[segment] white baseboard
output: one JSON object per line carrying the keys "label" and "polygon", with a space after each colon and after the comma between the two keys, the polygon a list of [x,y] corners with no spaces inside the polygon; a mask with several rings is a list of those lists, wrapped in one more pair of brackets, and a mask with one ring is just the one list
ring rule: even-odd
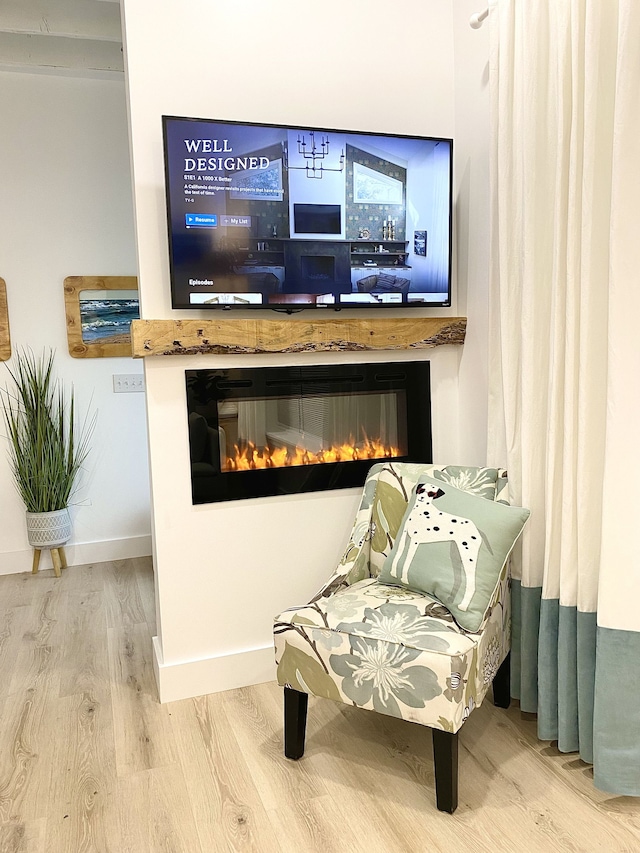
{"label": "white baseboard", "polygon": [[[151,538],[150,534],[128,538],[81,543],[70,543],[64,546],[65,554],[69,566],[82,565],[151,555],[152,551]],[[28,548],[18,551],[0,553],[0,575],[32,571],[33,549]],[[45,549],[41,553],[40,570],[52,568],[50,552]]]}
{"label": "white baseboard", "polygon": [[251,685],[274,680],[276,676],[274,649],[272,645],[262,648],[254,649],[175,664],[164,664],[162,656],[162,651],[158,637],[153,637],[153,662],[160,702],[164,703]]}

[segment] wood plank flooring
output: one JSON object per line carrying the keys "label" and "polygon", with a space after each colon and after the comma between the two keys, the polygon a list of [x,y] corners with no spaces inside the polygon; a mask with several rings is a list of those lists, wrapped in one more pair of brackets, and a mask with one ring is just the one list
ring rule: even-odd
{"label": "wood plank flooring", "polygon": [[289,762],[282,755],[282,714],[280,689],[273,683],[161,705],[157,702],[151,655],[151,637],[155,632],[152,570],[148,558],[68,568],[58,580],[52,571],[0,577],[0,853],[226,853],[233,850],[266,853],[488,853],[492,851],[637,853],[640,849],[640,799],[610,796],[593,788],[590,766],[536,739],[535,724],[514,706],[506,712],[486,703],[471,716],[460,737],[460,805],[454,817],[435,810],[430,731],[421,727],[323,700],[310,699],[306,754],[300,762]]}

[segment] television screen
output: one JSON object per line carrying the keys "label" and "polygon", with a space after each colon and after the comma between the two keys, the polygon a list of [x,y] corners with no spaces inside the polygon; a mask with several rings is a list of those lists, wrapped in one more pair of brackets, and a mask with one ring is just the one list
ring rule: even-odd
{"label": "television screen", "polygon": [[174,308],[242,307],[293,310],[306,307],[341,308],[383,306],[445,307],[451,305],[452,140],[448,139],[163,116],[163,122],[172,304]]}
{"label": "television screen", "polygon": [[340,205],[313,204],[300,204],[294,203],[293,207],[294,215],[294,233],[341,234],[341,228]]}

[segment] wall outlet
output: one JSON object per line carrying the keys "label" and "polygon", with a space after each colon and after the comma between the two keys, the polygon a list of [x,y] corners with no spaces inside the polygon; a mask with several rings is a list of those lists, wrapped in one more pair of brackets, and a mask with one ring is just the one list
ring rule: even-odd
{"label": "wall outlet", "polygon": [[118,374],[113,376],[113,387],[114,393],[145,392],[145,380],[143,374]]}

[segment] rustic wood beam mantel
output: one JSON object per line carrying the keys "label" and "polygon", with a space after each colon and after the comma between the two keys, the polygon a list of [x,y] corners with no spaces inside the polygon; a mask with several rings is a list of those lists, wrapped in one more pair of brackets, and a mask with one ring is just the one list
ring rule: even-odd
{"label": "rustic wood beam mantel", "polygon": [[131,325],[132,355],[136,358],[155,356],[204,354],[272,353],[296,353],[333,351],[404,350],[428,348],[443,345],[460,345],[465,341],[466,317],[423,318],[321,319],[312,321],[288,319],[277,320],[251,319],[189,320],[134,320]]}

